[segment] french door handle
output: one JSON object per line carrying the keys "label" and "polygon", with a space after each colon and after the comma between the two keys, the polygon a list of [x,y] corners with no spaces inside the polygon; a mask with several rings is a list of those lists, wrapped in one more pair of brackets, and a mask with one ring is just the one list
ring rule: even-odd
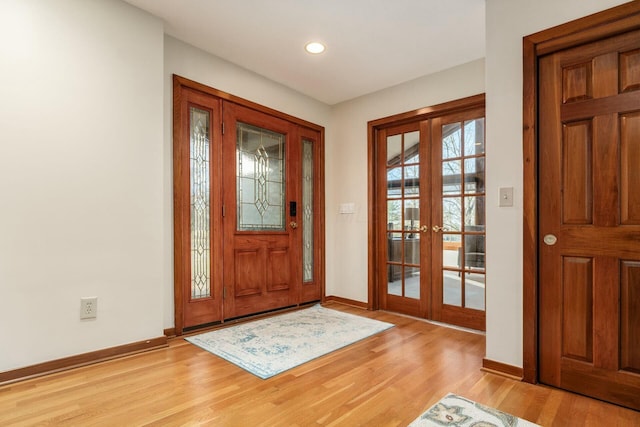
{"label": "french door handle", "polygon": [[429,231],[429,229],[427,225],[423,225],[418,229],[422,232],[425,233]]}
{"label": "french door handle", "polygon": [[437,225],[434,225],[432,228],[433,231],[437,233],[438,232],[442,231],[446,231],[446,229],[447,228],[443,227]]}
{"label": "french door handle", "polygon": [[293,221],[291,221],[290,224],[289,224],[292,229],[296,229],[298,226],[297,222]]}

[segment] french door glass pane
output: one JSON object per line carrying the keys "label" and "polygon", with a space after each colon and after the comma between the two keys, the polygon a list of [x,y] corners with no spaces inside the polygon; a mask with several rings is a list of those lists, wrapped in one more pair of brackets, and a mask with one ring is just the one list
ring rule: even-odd
{"label": "french door glass pane", "polygon": [[237,130],[237,227],[239,231],[281,231],[285,229],[285,135],[243,123],[237,123]]}
{"label": "french door glass pane", "polygon": [[416,299],[420,299],[420,269],[417,267],[405,267],[404,288],[404,296],[409,298]]}
{"label": "french door glass pane", "polygon": [[442,199],[442,208],[443,226],[446,231],[462,231],[462,197],[448,197]]}
{"label": "french door glass pane", "polygon": [[465,274],[465,306],[472,309],[481,310],[485,310],[485,274],[474,272]]}
{"label": "french door glass pane", "polygon": [[462,147],[461,149],[462,140],[461,123],[454,123],[452,124],[444,125],[442,129],[442,159],[458,158],[462,156]]}
{"label": "french door glass pane", "polygon": [[447,161],[443,162],[442,167],[443,194],[460,194],[462,185],[462,179],[461,160],[455,160],[453,161]]}
{"label": "french door glass pane", "polygon": [[446,304],[460,307],[462,304],[462,295],[461,291],[462,287],[462,280],[460,272],[451,271],[443,270],[443,303]]}
{"label": "french door glass pane", "polygon": [[485,196],[473,196],[471,197],[465,197],[464,215],[465,231],[484,231],[485,219]]}
{"label": "french door glass pane", "polygon": [[387,226],[389,230],[401,230],[402,200],[387,200]]}
{"label": "french door glass pane", "polygon": [[401,155],[402,153],[402,135],[394,135],[387,137],[387,166],[394,166],[400,164],[402,161]]}
{"label": "french door glass pane", "polygon": [[464,126],[464,155],[469,156],[483,154],[485,149],[484,132],[484,118],[479,118],[474,120],[465,121]]}
{"label": "french door glass pane", "polygon": [[462,239],[460,234],[452,234],[445,233],[441,234],[443,241],[443,266],[450,268],[461,268],[460,257],[462,245]]}
{"label": "french door glass pane", "polygon": [[395,167],[387,169],[387,198],[400,198],[402,195],[402,175],[403,167]]}
{"label": "french door glass pane", "polygon": [[190,214],[191,222],[190,226],[191,256],[191,299],[205,298],[211,295],[210,279],[211,275],[210,266],[210,241],[211,237],[210,224],[210,141],[210,112],[201,109],[189,107],[190,121]]}
{"label": "french door glass pane", "polygon": [[419,175],[420,165],[413,165],[411,166],[404,166],[404,185],[405,195],[414,196],[419,196]]}
{"label": "french door glass pane", "polygon": [[484,193],[485,189],[485,162],[484,157],[476,157],[474,158],[465,159],[464,163],[465,187],[465,194],[476,193]]}
{"label": "french door glass pane", "polygon": [[404,230],[410,231],[409,237],[412,238],[416,235],[420,226],[419,199],[405,199],[404,218]]}
{"label": "french door glass pane", "polygon": [[414,132],[403,133],[403,146],[404,156],[403,163],[407,164],[418,163],[419,161],[419,131],[412,131]]}
{"label": "french door glass pane", "polygon": [[314,178],[314,170],[313,141],[304,139],[302,148],[303,152],[302,171],[302,195],[303,221],[302,225],[303,239],[303,281],[308,282],[313,281],[314,269],[313,233],[314,229],[314,218],[313,216],[314,206],[313,202],[314,198],[313,188]]}

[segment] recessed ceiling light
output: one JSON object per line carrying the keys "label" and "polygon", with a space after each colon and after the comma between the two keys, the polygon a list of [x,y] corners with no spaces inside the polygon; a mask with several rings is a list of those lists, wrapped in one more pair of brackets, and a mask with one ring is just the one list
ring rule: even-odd
{"label": "recessed ceiling light", "polygon": [[305,50],[309,53],[314,54],[318,54],[324,52],[325,48],[325,45],[319,42],[310,42],[305,45]]}

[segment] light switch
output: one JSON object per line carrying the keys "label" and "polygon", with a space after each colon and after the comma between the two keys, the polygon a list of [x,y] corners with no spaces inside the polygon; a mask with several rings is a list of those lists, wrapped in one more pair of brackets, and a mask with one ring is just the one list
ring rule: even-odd
{"label": "light switch", "polygon": [[499,205],[501,207],[512,207],[513,205],[513,187],[503,187],[505,188],[500,188],[500,189],[499,200],[500,198]]}

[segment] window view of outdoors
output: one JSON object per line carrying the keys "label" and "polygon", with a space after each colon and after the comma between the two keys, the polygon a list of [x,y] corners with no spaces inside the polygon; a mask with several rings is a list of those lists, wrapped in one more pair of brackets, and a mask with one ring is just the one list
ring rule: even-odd
{"label": "window view of outdoors", "polygon": [[442,130],[442,198],[443,282],[443,303],[475,309],[484,310],[485,292],[485,163],[484,118],[445,125]]}

